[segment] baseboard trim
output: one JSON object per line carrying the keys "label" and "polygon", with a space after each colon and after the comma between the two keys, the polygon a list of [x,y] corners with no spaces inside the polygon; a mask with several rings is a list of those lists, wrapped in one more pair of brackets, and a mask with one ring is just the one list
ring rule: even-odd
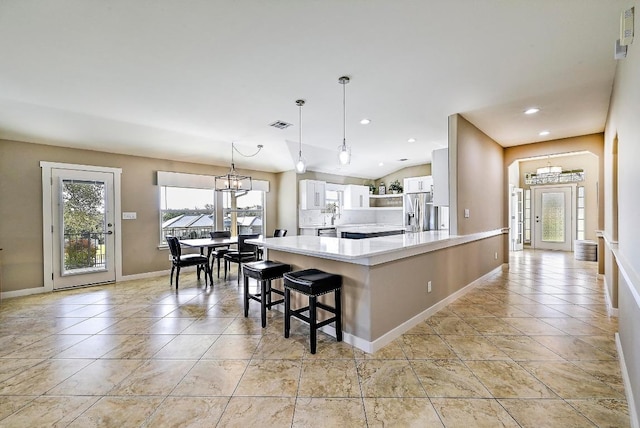
{"label": "baseboard trim", "polygon": [[618,333],[615,333],[615,339],[623,381],[630,419],[630,424],[632,428],[640,428],[640,420],[634,404],[633,390],[631,388],[631,381],[628,373],[623,350]]}
{"label": "baseboard trim", "polygon": [[613,307],[609,293],[609,287],[607,283],[606,277],[604,277],[605,295],[605,300],[607,307],[608,311],[612,316],[619,317],[619,309]]}
{"label": "baseboard trim", "polygon": [[[486,279],[504,270],[504,263],[491,271],[478,278],[472,282],[418,314],[373,341],[369,341],[365,339],[343,332],[343,341],[367,353],[374,353],[393,341],[414,327],[450,304],[479,285]],[[336,337],[334,326],[329,325],[321,328],[321,330],[333,337]]]}
{"label": "baseboard trim", "polygon": [[47,287],[41,286],[42,287],[31,288],[19,290],[11,291],[5,291],[0,293],[0,300],[5,299],[20,297],[36,294],[39,294],[51,291],[45,288]]}
{"label": "baseboard trim", "polygon": [[171,271],[169,268],[168,270],[149,272],[147,272],[139,274],[135,274],[123,276],[119,279],[122,281],[126,281],[144,279],[153,278],[165,275],[169,275]]}

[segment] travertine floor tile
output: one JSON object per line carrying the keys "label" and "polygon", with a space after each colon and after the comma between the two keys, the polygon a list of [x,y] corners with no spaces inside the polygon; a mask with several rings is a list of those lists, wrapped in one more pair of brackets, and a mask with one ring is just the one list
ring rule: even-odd
{"label": "travertine floor tile", "polygon": [[402,399],[394,398],[365,398],[364,403],[368,427],[391,428],[391,427],[404,428],[422,428],[426,427],[433,428],[444,427],[430,401],[424,398],[406,398]]}
{"label": "travertine floor tile", "polygon": [[511,400],[506,399],[498,401],[523,428],[554,428],[558,427],[571,428],[594,427],[593,423],[583,416],[570,405],[562,400]]}
{"label": "travertine floor tile", "polygon": [[231,396],[235,390],[242,376],[245,371],[249,361],[245,360],[203,360],[196,363],[193,367],[180,382],[170,394],[174,396]]}
{"label": "travertine floor tile", "polygon": [[94,404],[100,398],[96,397],[83,397],[79,396],[73,397],[65,396],[67,397],[39,397],[35,399],[10,416],[0,422],[0,425],[4,427],[33,427],[37,426],[46,427],[66,427],[76,418]]}
{"label": "travertine floor tile", "polygon": [[295,407],[295,412],[292,427],[301,428],[311,428],[338,427],[340,426],[358,428],[356,427],[366,427],[366,419],[362,399],[348,398],[298,398]]}
{"label": "travertine floor tile", "polygon": [[495,398],[558,398],[547,386],[543,384],[516,363],[511,361],[467,361],[466,364],[472,371],[488,389]]}
{"label": "travertine floor tile", "polygon": [[468,399],[438,398],[431,400],[442,421],[446,427],[460,427],[489,428],[500,427],[515,428],[520,426],[495,399]]}
{"label": "travertine floor tile", "polygon": [[127,426],[141,426],[144,421],[151,415],[162,402],[162,397],[151,397],[142,396],[138,397],[103,397],[96,403],[67,426],[74,428],[119,428]]}
{"label": "travertine floor tile", "polygon": [[135,370],[126,378],[110,391],[110,395],[135,395],[154,396],[152,395],[166,396],[185,376],[194,365],[194,361],[156,360],[148,360]]}
{"label": "travertine floor tile", "polygon": [[609,427],[624,428],[630,426],[630,418],[629,418],[627,402],[624,400],[600,399],[590,399],[588,400],[569,400],[567,402],[575,408],[590,420],[598,426],[603,427]]}
{"label": "travertine floor tile", "polygon": [[259,360],[253,359],[249,364],[244,373],[234,393],[235,396],[291,397],[295,397],[298,390],[298,385],[300,378],[301,364],[301,360]]}
{"label": "travertine floor tile", "polygon": [[562,398],[569,399],[594,398],[609,398],[622,399],[623,395],[606,384],[573,364],[568,362],[520,362],[520,365],[549,387]]}
{"label": "travertine floor tile", "polygon": [[461,360],[414,360],[410,363],[429,397],[486,398],[490,398],[491,394],[466,365]]}
{"label": "travertine floor tile", "polygon": [[[267,397],[232,397],[223,413],[218,426],[232,428],[245,428],[255,426],[258,422],[260,426],[269,427],[287,427],[291,426],[296,406],[296,399],[288,397],[287,398]],[[316,412],[313,421],[323,420],[323,416]]]}
{"label": "travertine floor tile", "polygon": [[299,397],[360,397],[361,394],[355,360],[312,360],[306,359],[303,363],[298,394]]}
{"label": "travertine floor tile", "polygon": [[426,394],[416,375],[411,367],[409,361],[397,360],[360,360],[357,365],[357,369],[360,380],[363,397],[426,397]]}
{"label": "travertine floor tile", "polygon": [[150,427],[171,427],[190,428],[215,427],[229,401],[230,397],[167,397],[150,418],[145,426]]}

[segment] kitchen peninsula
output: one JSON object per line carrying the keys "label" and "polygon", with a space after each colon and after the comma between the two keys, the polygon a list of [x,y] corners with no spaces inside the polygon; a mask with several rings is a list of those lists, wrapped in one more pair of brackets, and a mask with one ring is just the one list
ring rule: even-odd
{"label": "kitchen peninsula", "polygon": [[294,270],[309,268],[315,268],[343,275],[343,332],[345,341],[367,352],[375,352],[462,294],[465,287],[473,285],[474,281],[502,265],[505,231],[499,229],[465,236],[450,236],[447,231],[431,231],[362,239],[347,239],[332,237],[306,236],[290,236],[279,238],[265,238],[247,241],[266,247],[268,259],[291,264]]}

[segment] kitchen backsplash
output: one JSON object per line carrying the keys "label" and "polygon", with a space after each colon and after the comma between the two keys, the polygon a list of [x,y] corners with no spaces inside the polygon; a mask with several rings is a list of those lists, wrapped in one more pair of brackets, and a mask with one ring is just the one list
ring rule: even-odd
{"label": "kitchen backsplash", "polygon": [[[343,210],[335,220],[333,225],[348,224],[374,224],[403,225],[402,210]],[[320,210],[299,210],[299,221],[301,226],[328,225],[332,225],[331,220],[332,214],[323,212]]]}

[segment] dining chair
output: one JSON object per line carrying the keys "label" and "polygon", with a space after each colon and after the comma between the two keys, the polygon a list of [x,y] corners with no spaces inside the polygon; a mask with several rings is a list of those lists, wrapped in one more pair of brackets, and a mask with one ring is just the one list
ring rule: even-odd
{"label": "dining chair", "polygon": [[274,237],[285,237],[287,233],[287,229],[275,229],[274,233]]}
{"label": "dining chair", "polygon": [[[211,253],[211,272],[213,269],[213,265],[215,260],[217,263],[217,277],[220,278],[220,261],[230,250],[228,244],[226,247],[222,247],[214,248]],[[231,238],[231,231],[213,231],[209,233],[212,239],[221,238]]]}
{"label": "dining chair", "polygon": [[170,279],[170,284],[172,286],[174,270],[176,270],[176,290],[178,289],[179,283],[179,276],[181,267],[193,266],[197,266],[197,273],[198,281],[200,278],[200,269],[204,270],[205,274],[205,288],[207,284],[207,275],[210,275],[208,259],[207,256],[199,254],[188,254],[182,255],[180,243],[177,237],[167,236],[166,240],[170,250],[171,254],[172,265]]}
{"label": "dining chair", "polygon": [[[273,237],[282,237],[286,236],[287,232],[287,229],[275,229]],[[264,251],[262,247],[258,247],[257,252],[257,258],[258,260],[262,260]]]}
{"label": "dining chair", "polygon": [[224,279],[227,280],[227,271],[228,263],[234,263],[238,264],[238,285],[240,285],[241,267],[242,263],[256,261],[257,259],[257,248],[255,245],[246,243],[245,241],[251,239],[256,239],[261,236],[258,234],[246,234],[244,235],[238,235],[237,250],[229,250],[223,257],[225,261],[225,266]]}

